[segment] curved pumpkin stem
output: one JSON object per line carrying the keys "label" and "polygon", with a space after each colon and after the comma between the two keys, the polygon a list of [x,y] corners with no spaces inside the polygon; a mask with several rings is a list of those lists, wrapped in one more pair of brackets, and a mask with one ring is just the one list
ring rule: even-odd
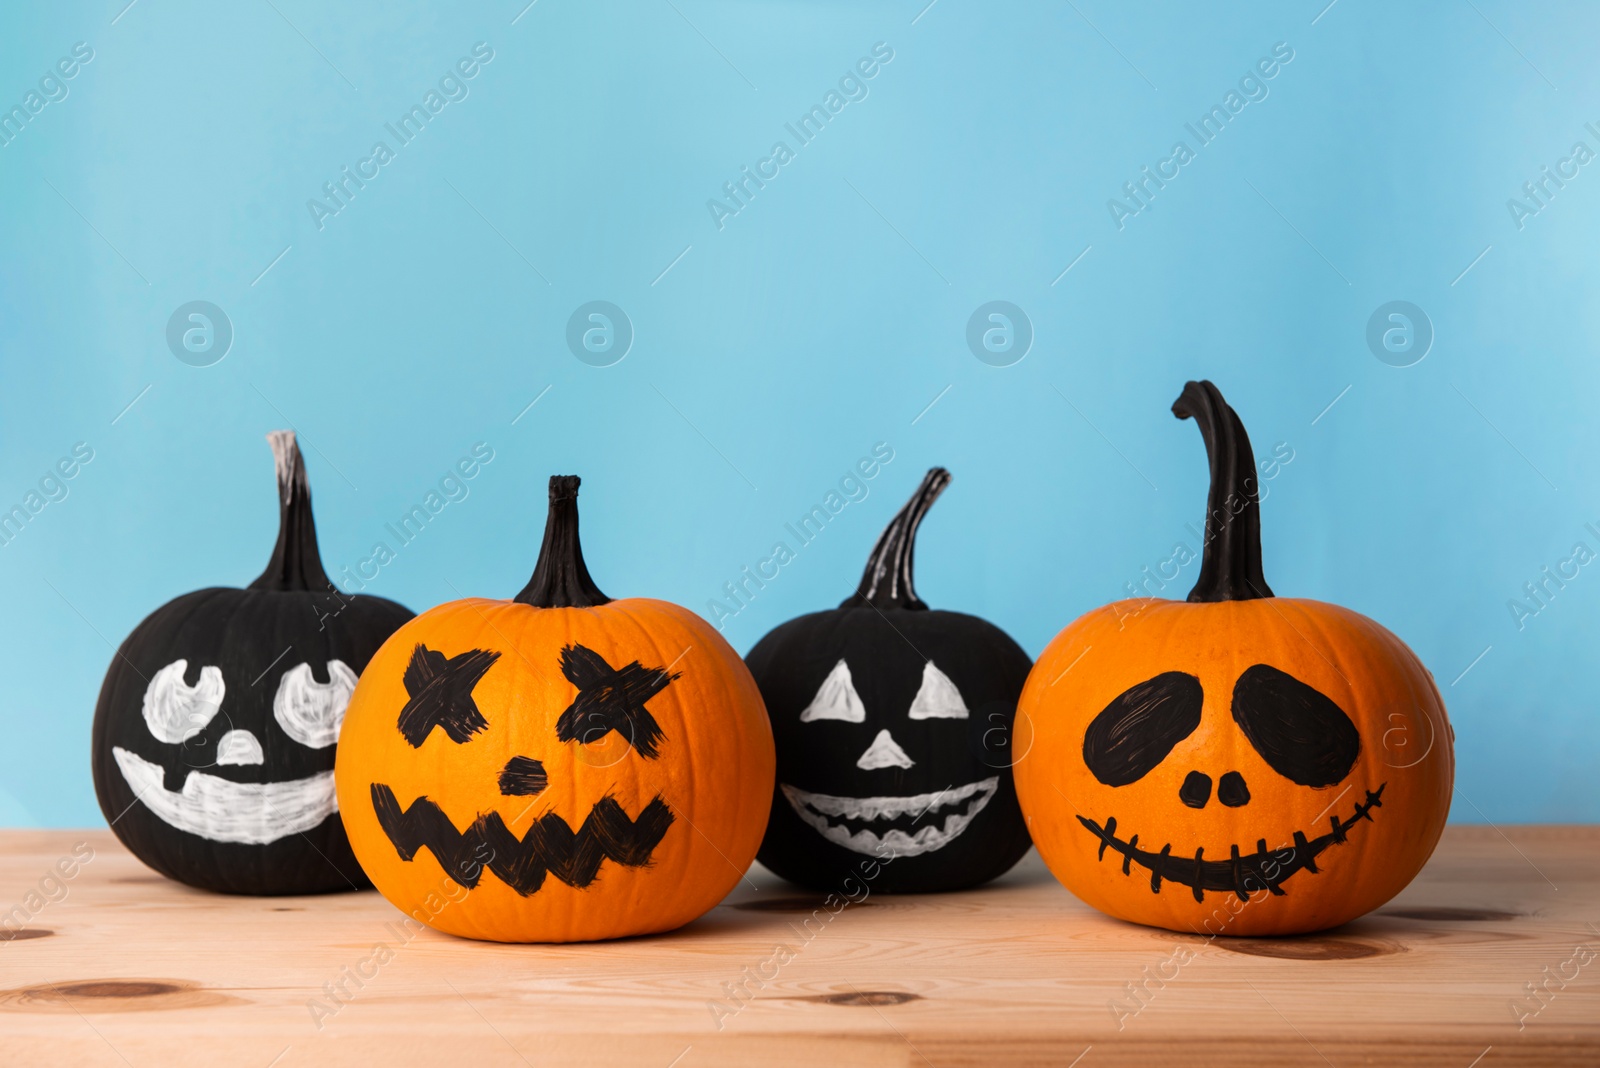
{"label": "curved pumpkin stem", "polygon": [[918,527],[929,508],[951,481],[951,472],[941,467],[930,469],[909,501],[894,517],[875,542],[857,592],[840,604],[841,608],[856,606],[925,610],[929,607],[916,594],[913,583],[914,547]]}
{"label": "curved pumpkin stem", "polygon": [[597,586],[586,568],[580,543],[577,497],[581,479],[577,476],[551,476],[549,483],[549,508],[544,536],[535,570],[527,585],[513,600],[541,608],[562,607],[595,607],[612,601]]}
{"label": "curved pumpkin stem", "polygon": [[1210,466],[1210,482],[1200,576],[1186,599],[1190,602],[1214,602],[1268,598],[1274,596],[1263,575],[1261,549],[1259,487],[1252,448],[1243,424],[1211,381],[1189,381],[1171,409],[1178,419],[1193,418],[1202,434]]}
{"label": "curved pumpkin stem", "polygon": [[308,591],[323,592],[333,587],[320,561],[308,484],[302,455],[293,430],[277,430],[266,435],[275,460],[280,510],[280,527],[276,544],[267,568],[248,588],[278,591]]}

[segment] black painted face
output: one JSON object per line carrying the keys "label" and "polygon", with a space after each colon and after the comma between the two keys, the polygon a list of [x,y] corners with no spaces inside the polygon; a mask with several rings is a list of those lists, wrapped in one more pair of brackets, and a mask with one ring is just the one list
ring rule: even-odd
{"label": "black painted face", "polygon": [[[206,888],[257,893],[311,892],[367,885],[345,839],[334,793],[333,770],[340,723],[360,670],[388,632],[410,615],[396,605],[373,598],[345,602],[339,629],[319,628],[319,610],[307,595],[212,589],[181,597],[153,615],[123,644],[102,695],[95,728],[94,761],[96,784],[108,821],[135,853],[165,874]],[[372,612],[372,626],[360,626],[354,616]]]}
{"label": "black painted face", "polygon": [[828,886],[859,869],[864,858],[892,859],[873,884],[876,890],[921,890],[976,883],[1010,867],[1029,843],[1012,786],[1010,747],[1015,704],[1031,662],[1000,630],[974,617],[948,612],[862,609],[803,617],[777,629],[746,657],[767,702],[779,761],[773,815],[759,860],[796,882]]}
{"label": "black painted face", "polygon": [[[468,889],[476,888],[486,868],[522,897],[538,893],[549,875],[578,890],[592,886],[607,860],[628,868],[645,868],[676,817],[658,794],[633,817],[610,795],[597,800],[576,830],[555,812],[540,816],[519,839],[498,811],[481,812],[465,830],[458,830],[440,805],[427,795],[417,797],[405,808],[390,785],[373,782],[369,789],[378,823],[402,860],[410,863],[425,847],[454,882]],[[556,720],[554,743],[603,744],[615,733],[643,760],[655,760],[666,737],[646,703],[680,676],[660,667],[647,667],[637,661],[615,668],[594,650],[575,642],[562,648],[558,664],[564,677],[579,689],[575,698]],[[414,750],[421,747],[436,729],[456,745],[468,745],[490,725],[473,697],[473,689],[500,659],[500,652],[474,648],[451,657],[418,643],[402,676],[408,699],[398,713],[396,728]],[[502,767],[495,782],[502,797],[536,797],[550,782],[541,760],[515,754]]]}
{"label": "black painted face", "polygon": [[[1361,746],[1358,729],[1337,704],[1311,686],[1268,664],[1257,664],[1245,670],[1235,683],[1231,700],[1232,719],[1248,743],[1275,773],[1297,786],[1324,790],[1345,780],[1354,766]],[[1200,726],[1205,695],[1198,677],[1173,670],[1132,686],[1110,702],[1086,727],[1082,750],[1085,764],[1098,781],[1115,789],[1132,786],[1166,761],[1174,748]],[[1110,815],[1103,826],[1081,814],[1078,818],[1087,830],[1101,839],[1100,856],[1109,848],[1124,856],[1125,873],[1135,861],[1150,872],[1153,892],[1166,881],[1188,886],[1199,901],[1206,889],[1232,891],[1245,898],[1251,888],[1283,894],[1280,884],[1298,870],[1317,871],[1315,860],[1328,846],[1343,842],[1347,831],[1381,804],[1382,784],[1345,820],[1334,814],[1328,832],[1309,840],[1301,829],[1293,832],[1294,848],[1269,851],[1264,837],[1253,853],[1242,855],[1236,843],[1228,860],[1205,860],[1201,849],[1192,857],[1171,855],[1170,844],[1158,853],[1139,848],[1139,834],[1125,841],[1117,836],[1117,819]],[[1252,801],[1248,783],[1237,768],[1196,767],[1188,770],[1176,794],[1180,805],[1201,810],[1214,801],[1231,809],[1242,809]],[[1159,831],[1143,830],[1147,845],[1158,839]]]}

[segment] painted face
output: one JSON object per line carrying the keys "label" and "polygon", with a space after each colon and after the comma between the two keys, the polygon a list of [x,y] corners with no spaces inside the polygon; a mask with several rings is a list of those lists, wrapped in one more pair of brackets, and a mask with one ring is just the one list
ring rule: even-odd
{"label": "painted face", "polygon": [[436,607],[395,633],[364,672],[344,728],[336,774],[341,808],[355,851],[381,894],[412,917],[451,934],[502,941],[574,941],[619,937],[676,928],[712,908],[744,874],[759,842],[772,790],[771,741],[757,690],[731,647],[689,610],[651,599],[623,599],[586,607],[540,607],[521,602],[469,599]]}
{"label": "painted face", "polygon": [[827,625],[807,616],[780,627],[750,654],[749,661],[767,697],[778,753],[778,794],[760,860],[784,876],[809,885],[827,886],[859,869],[863,860],[891,860],[874,882],[875,890],[934,890],[982,881],[1012,865],[1028,844],[1011,781],[1011,730],[1015,701],[1031,663],[1006,635],[979,619],[951,612],[860,609],[830,614]]}
{"label": "painted face", "polygon": [[[1018,707],[1034,743],[1015,771],[1040,854],[1058,878],[1083,901],[1113,916],[1175,930],[1228,935],[1274,935],[1326,929],[1376,908],[1402,889],[1426,859],[1444,823],[1453,768],[1448,722],[1433,682],[1413,656],[1374,622],[1337,606],[1288,598],[1218,603],[1130,602],[1090,612],[1047,647]],[[1256,624],[1264,611],[1279,629]]]}
{"label": "painted face", "polygon": [[[1152,893],[1161,893],[1164,885],[1186,887],[1200,903],[1206,891],[1230,892],[1247,901],[1252,892],[1285,896],[1284,883],[1301,871],[1318,873],[1318,857],[1341,843],[1380,807],[1386,783],[1378,782],[1339,809],[1337,798],[1329,806],[1327,825],[1292,829],[1289,840],[1268,846],[1267,837],[1258,838],[1253,852],[1233,843],[1228,858],[1204,859],[1204,846],[1196,846],[1193,853],[1174,853],[1170,841],[1159,851],[1150,848],[1162,832],[1146,827],[1142,849],[1138,829],[1107,814],[1104,825],[1081,813],[1077,818],[1086,832],[1099,839],[1098,857],[1110,850],[1123,857],[1123,872],[1131,877],[1135,865],[1149,877]],[[1350,773],[1362,749],[1358,729],[1337,704],[1311,686],[1268,664],[1254,664],[1240,675],[1231,692],[1231,717],[1242,737],[1272,772],[1293,785],[1321,791],[1340,784]],[[1082,748],[1084,763],[1099,782],[1114,789],[1133,785],[1159,767],[1201,725],[1204,691],[1199,677],[1171,670],[1127,689],[1087,725]],[[1194,767],[1182,773],[1175,800],[1187,809],[1202,810],[1212,803],[1239,810],[1251,803],[1250,785],[1240,770],[1190,756],[1191,762],[1207,764],[1209,771]],[[1271,813],[1263,813],[1262,834],[1283,835]]]}
{"label": "painted face", "polygon": [[[333,748],[357,675],[342,660],[332,659],[325,664],[326,681],[315,679],[310,663],[298,663],[278,676],[269,722],[247,706],[262,700],[249,686],[236,684],[233,700],[221,667],[199,665],[195,682],[186,681],[190,663],[181,657],[154,673],[142,701],[142,719],[150,737],[142,744],[111,747],[115,762],[138,803],[173,828],[214,842],[261,845],[313,830],[338,812],[333,780]],[[269,768],[263,736],[271,746],[274,759]]]}
{"label": "painted face", "polygon": [[[593,802],[577,828],[553,811],[539,816],[519,837],[497,809],[479,813],[465,830],[458,830],[439,803],[424,794],[404,808],[392,787],[375,781],[369,789],[378,824],[402,861],[409,862],[425,847],[452,881],[468,889],[476,888],[485,867],[523,898],[539,891],[549,875],[579,890],[596,881],[606,860],[628,868],[644,868],[676,818],[658,793],[633,817],[610,795]],[[646,703],[679,677],[659,667],[644,667],[638,660],[616,669],[594,650],[576,642],[561,649],[560,673],[579,690],[555,722],[554,741],[630,748],[642,759],[655,760],[666,736]],[[500,653],[474,648],[451,657],[418,643],[405,669],[403,683],[408,696],[395,725],[412,749],[420,749],[436,730],[455,745],[465,745],[490,726],[472,697],[475,686],[500,658]],[[538,797],[550,784],[542,760],[513,754],[495,776],[494,789],[504,798]],[[516,805],[525,816],[535,801]]]}
{"label": "painted face", "polygon": [[[863,855],[877,856],[889,851],[901,856],[916,856],[939,850],[961,835],[994,797],[999,787],[999,775],[989,775],[968,782],[952,783],[939,790],[910,795],[853,797],[811,792],[785,782],[779,787],[796,814],[828,841]],[[925,662],[921,686],[906,713],[901,737],[911,735],[909,724],[929,720],[971,720],[971,714],[954,682],[932,661]],[[800,723],[827,721],[860,724],[867,720],[865,706],[855,688],[847,659],[841,658],[821,685],[811,703],[800,713]],[[861,772],[915,768],[916,761],[895,738],[891,727],[880,727],[854,762]]]}
{"label": "painted face", "polygon": [[94,727],[93,766],[96,788],[107,822],[134,854],[158,872],[198,887],[225,892],[260,894],[320,893],[364,887],[369,883],[350,850],[334,790],[333,773],[342,721],[360,672],[385,637],[409,615],[402,607],[372,597],[342,602],[303,594],[213,588],[182,596],[152,614],[120,648],[101,694]]}

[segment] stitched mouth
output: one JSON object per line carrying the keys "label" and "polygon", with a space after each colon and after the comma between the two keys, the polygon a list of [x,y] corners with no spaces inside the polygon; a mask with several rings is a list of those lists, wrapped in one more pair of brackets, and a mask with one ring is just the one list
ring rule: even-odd
{"label": "stitched mouth", "polygon": [[992,777],[957,787],[919,795],[854,798],[808,792],[786,784],[779,785],[798,816],[830,842],[859,853],[881,856],[885,846],[899,856],[913,856],[938,850],[963,833],[998,790],[999,777]]}
{"label": "stitched mouth", "polygon": [[1228,860],[1204,860],[1202,848],[1196,848],[1193,858],[1172,855],[1170,843],[1154,854],[1138,848],[1138,834],[1125,841],[1116,836],[1117,820],[1109,816],[1104,827],[1079,814],[1078,821],[1101,841],[1097,858],[1103,859],[1108,848],[1122,855],[1122,873],[1129,875],[1134,862],[1151,872],[1150,889],[1158,893],[1164,880],[1190,887],[1197,902],[1204,901],[1204,890],[1235,893],[1241,900],[1248,900],[1250,893],[1265,889],[1274,896],[1285,896],[1282,883],[1301,870],[1318,873],[1317,858],[1331,846],[1345,843],[1349,831],[1361,820],[1372,821],[1371,810],[1380,807],[1385,784],[1367,792],[1364,801],[1355,805],[1354,812],[1347,820],[1331,815],[1329,830],[1313,839],[1297,829],[1292,845],[1269,852],[1265,839],[1258,840],[1255,852],[1242,855],[1236,843]]}

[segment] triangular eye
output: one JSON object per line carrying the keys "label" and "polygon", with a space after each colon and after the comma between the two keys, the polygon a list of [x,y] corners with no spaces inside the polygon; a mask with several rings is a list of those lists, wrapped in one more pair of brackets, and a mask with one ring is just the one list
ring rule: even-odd
{"label": "triangular eye", "polygon": [[854,687],[849,667],[845,659],[840,659],[824,680],[812,701],[801,713],[799,721],[836,720],[856,723],[865,722],[864,706]]}
{"label": "triangular eye", "polygon": [[925,663],[922,682],[909,711],[909,719],[922,720],[934,718],[969,719],[969,712],[957,687],[930,659]]}
{"label": "triangular eye", "polygon": [[1139,780],[1164,760],[1176,744],[1193,733],[1200,723],[1203,704],[1203,688],[1197,677],[1173,670],[1133,686],[1111,701],[1091,722],[1084,735],[1083,754],[1086,765],[1100,782],[1116,788]]}
{"label": "triangular eye", "polygon": [[1242,673],[1234,689],[1231,713],[1249,742],[1273,770],[1299,785],[1317,788],[1335,785],[1348,775],[1361,749],[1358,729],[1336,703],[1309,685],[1270,665],[1256,664]]}

